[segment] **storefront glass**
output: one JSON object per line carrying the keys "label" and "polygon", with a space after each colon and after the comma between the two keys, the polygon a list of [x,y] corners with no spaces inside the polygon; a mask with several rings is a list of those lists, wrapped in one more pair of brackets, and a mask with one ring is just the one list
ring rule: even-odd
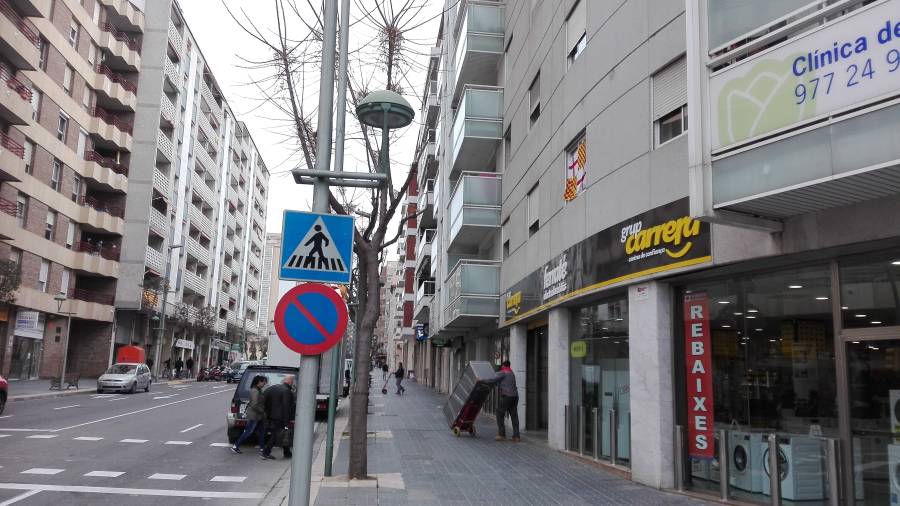
{"label": "storefront glass", "polygon": [[[766,435],[778,435],[782,499],[824,505],[827,487],[825,476],[825,438],[838,436],[833,325],[830,297],[830,270],[827,264],[691,284],[678,293],[676,315],[690,301],[703,300],[706,307],[703,324],[708,325],[711,369],[701,373],[710,374],[715,431],[726,430],[730,493],[733,498],[755,502],[768,502],[769,482]],[[682,358],[681,367],[675,367],[682,387],[679,394],[682,425],[688,428],[688,454],[694,456],[703,452],[691,447],[693,432],[704,428],[693,424],[686,389],[695,385],[685,385],[687,354],[683,321],[676,321],[676,349]],[[694,488],[719,490],[718,462],[719,440],[705,458],[698,457],[689,461],[688,474]]]}
{"label": "storefront glass", "polygon": [[[509,359],[509,354],[510,338],[508,333],[493,339],[492,355],[490,361],[494,368],[498,370],[501,366],[502,362]],[[498,402],[499,404],[499,395],[496,389],[492,389],[483,408],[485,412],[492,415],[496,413]]]}
{"label": "storefront glass", "polygon": [[[625,464],[630,460],[630,421],[628,319],[627,299],[623,297],[583,307],[572,312],[570,335],[570,399],[568,412],[569,428],[568,448],[599,459],[610,460],[613,441],[615,439],[617,462]],[[611,429],[615,420],[615,438]]]}
{"label": "storefront glass", "polygon": [[841,261],[840,266],[842,316],[842,327],[847,329],[866,328],[900,325],[900,253],[893,252],[870,255]]}

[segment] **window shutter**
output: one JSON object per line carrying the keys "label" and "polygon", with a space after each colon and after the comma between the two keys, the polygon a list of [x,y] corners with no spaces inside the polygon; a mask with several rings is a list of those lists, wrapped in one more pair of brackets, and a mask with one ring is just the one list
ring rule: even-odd
{"label": "window shutter", "polygon": [[653,122],[670,112],[687,103],[687,79],[686,58],[682,57],[653,75]]}
{"label": "window shutter", "polygon": [[566,22],[567,40],[566,52],[569,54],[578,42],[586,30],[586,17],[585,6],[588,0],[579,0],[573,9],[572,9]]}

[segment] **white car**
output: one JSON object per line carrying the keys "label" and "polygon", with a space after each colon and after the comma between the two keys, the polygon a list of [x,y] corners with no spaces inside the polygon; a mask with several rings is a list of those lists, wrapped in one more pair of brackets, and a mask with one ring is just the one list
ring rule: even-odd
{"label": "white car", "polygon": [[134,393],[139,389],[149,392],[150,387],[152,380],[149,368],[145,364],[129,363],[118,363],[113,365],[102,375],[97,379],[97,392],[102,394],[105,390],[122,391],[130,393]]}

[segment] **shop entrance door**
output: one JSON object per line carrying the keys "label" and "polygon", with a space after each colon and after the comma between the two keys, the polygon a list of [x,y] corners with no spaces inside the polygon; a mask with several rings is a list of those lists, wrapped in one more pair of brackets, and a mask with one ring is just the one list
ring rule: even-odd
{"label": "shop entrance door", "polygon": [[525,430],[547,430],[548,424],[548,326],[541,326],[528,331],[527,339],[526,372],[526,411]]}
{"label": "shop entrance door", "polygon": [[34,339],[18,336],[14,336],[13,349],[11,360],[10,378],[31,379],[38,377],[38,366],[42,349],[42,340]]}

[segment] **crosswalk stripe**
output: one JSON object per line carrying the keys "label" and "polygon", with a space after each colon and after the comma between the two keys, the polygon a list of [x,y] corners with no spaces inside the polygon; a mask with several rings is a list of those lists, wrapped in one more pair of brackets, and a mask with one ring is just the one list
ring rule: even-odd
{"label": "crosswalk stripe", "polygon": [[81,437],[74,437],[73,440],[84,441],[99,441],[105,438],[101,437],[91,437],[83,436]]}
{"label": "crosswalk stripe", "polygon": [[168,480],[177,481],[182,479],[187,475],[176,474],[172,474],[156,473],[152,475],[147,479],[162,480]]}
{"label": "crosswalk stripe", "polygon": [[64,471],[64,469],[48,468],[32,468],[25,471],[22,471],[21,474],[51,475],[55,475],[60,473]]}
{"label": "crosswalk stripe", "polygon": [[215,442],[217,443],[212,443],[208,446],[213,447],[228,447],[233,446],[229,443],[225,443]]}
{"label": "crosswalk stripe", "polygon": [[143,439],[124,439],[118,442],[122,443],[145,443],[149,440]]}
{"label": "crosswalk stripe", "polygon": [[115,478],[125,474],[125,472],[109,471],[92,471],[83,475],[89,477],[104,477]]}
{"label": "crosswalk stripe", "polygon": [[163,444],[168,445],[189,445],[192,443],[189,441],[167,441]]}
{"label": "crosswalk stripe", "polygon": [[35,439],[49,439],[58,437],[57,435],[41,434],[39,435],[34,435],[26,436],[26,438]]}
{"label": "crosswalk stripe", "polygon": [[244,476],[216,476],[209,480],[212,482],[221,482],[242,483],[247,478]]}

